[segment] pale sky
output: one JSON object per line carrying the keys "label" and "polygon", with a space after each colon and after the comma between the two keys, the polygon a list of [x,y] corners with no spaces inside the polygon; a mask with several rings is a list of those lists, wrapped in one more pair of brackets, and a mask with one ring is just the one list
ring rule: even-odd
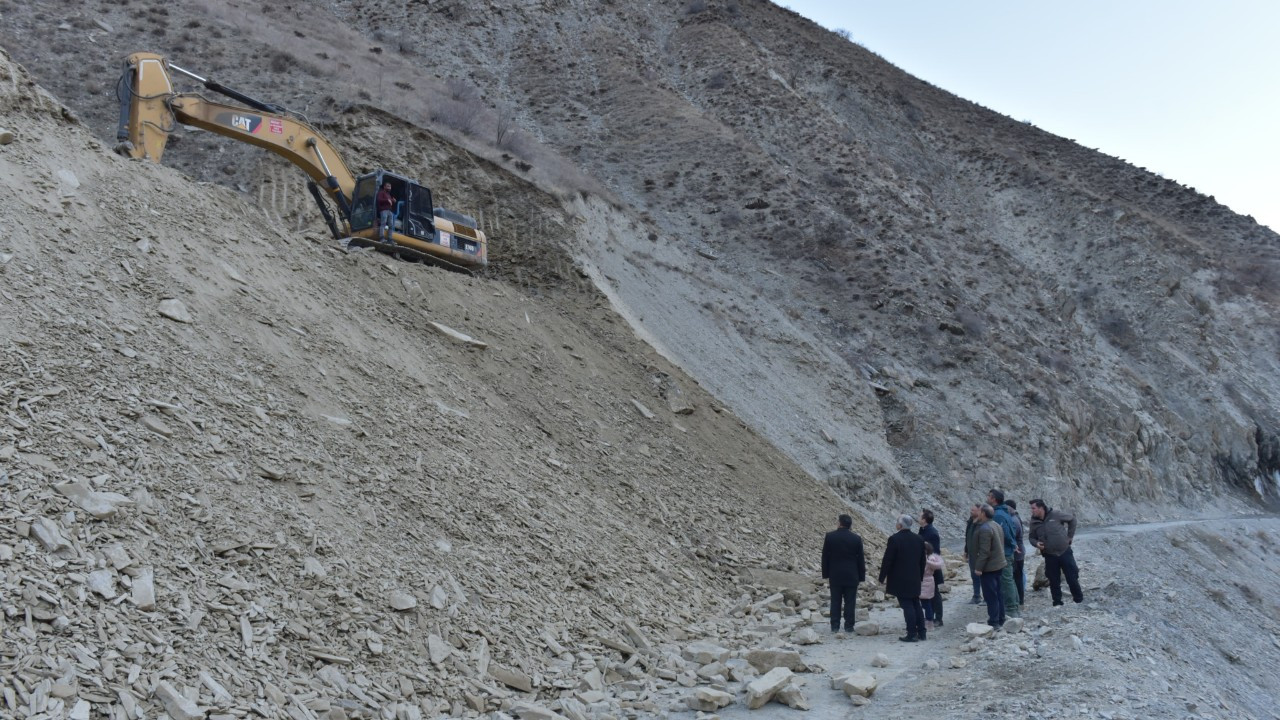
{"label": "pale sky", "polygon": [[826,27],[848,29],[851,38],[903,70],[966,99],[1188,185],[1280,232],[1280,0],[1076,0],[1072,3],[1031,0],[844,0],[777,0],[784,5]]}

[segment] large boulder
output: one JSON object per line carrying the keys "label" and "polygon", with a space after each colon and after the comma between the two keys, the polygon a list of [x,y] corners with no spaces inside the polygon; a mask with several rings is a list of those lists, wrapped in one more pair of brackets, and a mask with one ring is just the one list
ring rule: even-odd
{"label": "large boulder", "polygon": [[812,627],[801,627],[792,633],[791,638],[792,642],[799,645],[810,645],[817,644],[821,642],[819,635]]}
{"label": "large boulder", "polygon": [[794,675],[789,669],[782,667],[777,667],[747,684],[747,704],[749,709],[758,709],[770,701],[778,691],[790,683]]}
{"label": "large boulder", "polygon": [[133,580],[131,591],[131,596],[134,603],[140,610],[149,611],[154,610],[156,606],[156,600],[153,569],[148,567],[142,569],[138,575]]}
{"label": "large boulder", "polygon": [[684,659],[695,663],[700,666],[709,664],[713,662],[725,662],[731,654],[729,650],[709,641],[695,641],[684,648],[683,655]]}
{"label": "large boulder", "polygon": [[174,298],[168,298],[160,301],[157,311],[162,316],[180,323],[189,324],[194,321],[189,311],[181,300]]}
{"label": "large boulder", "polygon": [[879,634],[880,628],[878,623],[869,620],[858,622],[854,625],[854,633],[861,636],[874,636]]}
{"label": "large boulder", "polygon": [[128,497],[112,492],[99,492],[92,489],[85,482],[69,482],[55,486],[56,490],[83,509],[97,520],[106,520],[115,516],[120,508],[134,505]]}
{"label": "large boulder", "polygon": [[532,678],[527,674],[519,670],[504,667],[496,663],[491,663],[488,669],[490,676],[507,686],[522,692],[528,693],[533,691]]}
{"label": "large boulder", "polygon": [[990,637],[994,632],[994,627],[985,623],[969,623],[966,627],[966,632],[970,637],[977,638]]}
{"label": "large boulder", "polygon": [[801,659],[799,652],[793,650],[773,649],[752,649],[747,656],[747,660],[758,672],[765,673],[775,668],[783,667],[796,672],[801,672],[807,669]]}
{"label": "large boulder", "polygon": [[510,709],[511,713],[521,720],[567,720],[564,716],[551,710],[546,707],[536,703],[525,701],[518,701],[513,703]]}
{"label": "large boulder", "polygon": [[864,670],[859,670],[840,674],[833,677],[833,685],[850,697],[857,696],[866,698],[872,696],[878,685],[878,681],[874,676]]}
{"label": "large boulder", "polygon": [[811,706],[809,702],[799,687],[792,683],[789,683],[776,693],[774,697],[775,701],[794,709],[803,710],[809,710]]}
{"label": "large boulder", "polygon": [[696,711],[713,712],[727,706],[733,702],[733,695],[710,687],[699,687],[694,689],[692,693],[685,698],[686,705],[691,709]]}
{"label": "large boulder", "polygon": [[724,663],[718,661],[699,667],[696,671],[697,676],[706,680],[710,680],[718,676],[727,677],[728,673],[728,666]]}
{"label": "large boulder", "polygon": [[154,695],[161,703],[169,717],[173,720],[203,720],[207,715],[207,711],[200,708],[195,703],[178,691],[167,682],[161,681],[154,691]]}

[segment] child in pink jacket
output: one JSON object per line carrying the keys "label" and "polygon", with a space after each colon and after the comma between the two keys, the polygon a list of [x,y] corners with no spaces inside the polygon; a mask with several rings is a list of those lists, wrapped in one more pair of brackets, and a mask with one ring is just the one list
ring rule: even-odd
{"label": "child in pink jacket", "polygon": [[944,569],[944,562],[941,556],[935,550],[930,543],[925,542],[926,562],[925,572],[922,582],[920,596],[923,606],[927,630],[932,630],[934,626],[934,616],[932,599],[937,591],[934,578],[935,572]]}

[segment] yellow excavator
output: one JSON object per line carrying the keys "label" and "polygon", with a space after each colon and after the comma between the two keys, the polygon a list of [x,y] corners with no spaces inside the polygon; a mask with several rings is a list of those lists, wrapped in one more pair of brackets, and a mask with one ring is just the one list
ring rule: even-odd
{"label": "yellow excavator", "polygon": [[[126,156],[160,162],[170,135],[181,123],[252,144],[280,155],[302,169],[310,178],[307,185],[335,239],[469,273],[488,266],[486,237],[472,217],[433,206],[431,190],[413,179],[380,168],[355,177],[331,143],[301,116],[275,104],[266,103],[174,65],[161,55],[142,52],[129,55],[117,87],[120,110],[116,150]],[[171,73],[178,73],[246,107],[212,100],[199,93],[175,92]],[[390,197],[378,195],[389,185]],[[326,194],[337,210],[336,215],[325,199]]]}

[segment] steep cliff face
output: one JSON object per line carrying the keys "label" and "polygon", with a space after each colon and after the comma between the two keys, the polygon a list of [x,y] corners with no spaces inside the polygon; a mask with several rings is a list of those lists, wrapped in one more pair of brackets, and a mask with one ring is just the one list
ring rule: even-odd
{"label": "steep cliff face", "polygon": [[[565,202],[579,218],[572,243],[580,264],[642,333],[814,476],[871,509],[917,501],[959,504],[991,485],[1005,485],[1020,497],[1043,494],[1106,515],[1121,500],[1160,510],[1210,497],[1276,500],[1280,471],[1277,453],[1280,326],[1275,319],[1280,274],[1276,234],[1181,185],[969,103],[900,72],[882,59],[774,4],[731,0],[669,4],[550,2],[389,4],[375,0],[345,0],[307,13],[267,12],[229,1],[211,10],[173,2],[170,26],[187,15],[240,32],[240,44],[275,62],[270,84],[211,45],[220,76],[283,98],[363,98],[419,123],[451,126],[477,143],[498,143],[498,125],[516,127],[500,143],[512,168],[550,147],[587,175],[561,174],[564,187],[602,185]],[[148,37],[149,24],[99,38],[115,54]],[[497,235],[537,237],[540,223],[516,216]],[[69,80],[48,78],[97,113],[103,98],[81,97]],[[502,218],[504,199],[480,197],[472,207]],[[337,106],[317,101],[308,108],[324,116]],[[543,154],[530,173],[546,172],[553,162]]]}

